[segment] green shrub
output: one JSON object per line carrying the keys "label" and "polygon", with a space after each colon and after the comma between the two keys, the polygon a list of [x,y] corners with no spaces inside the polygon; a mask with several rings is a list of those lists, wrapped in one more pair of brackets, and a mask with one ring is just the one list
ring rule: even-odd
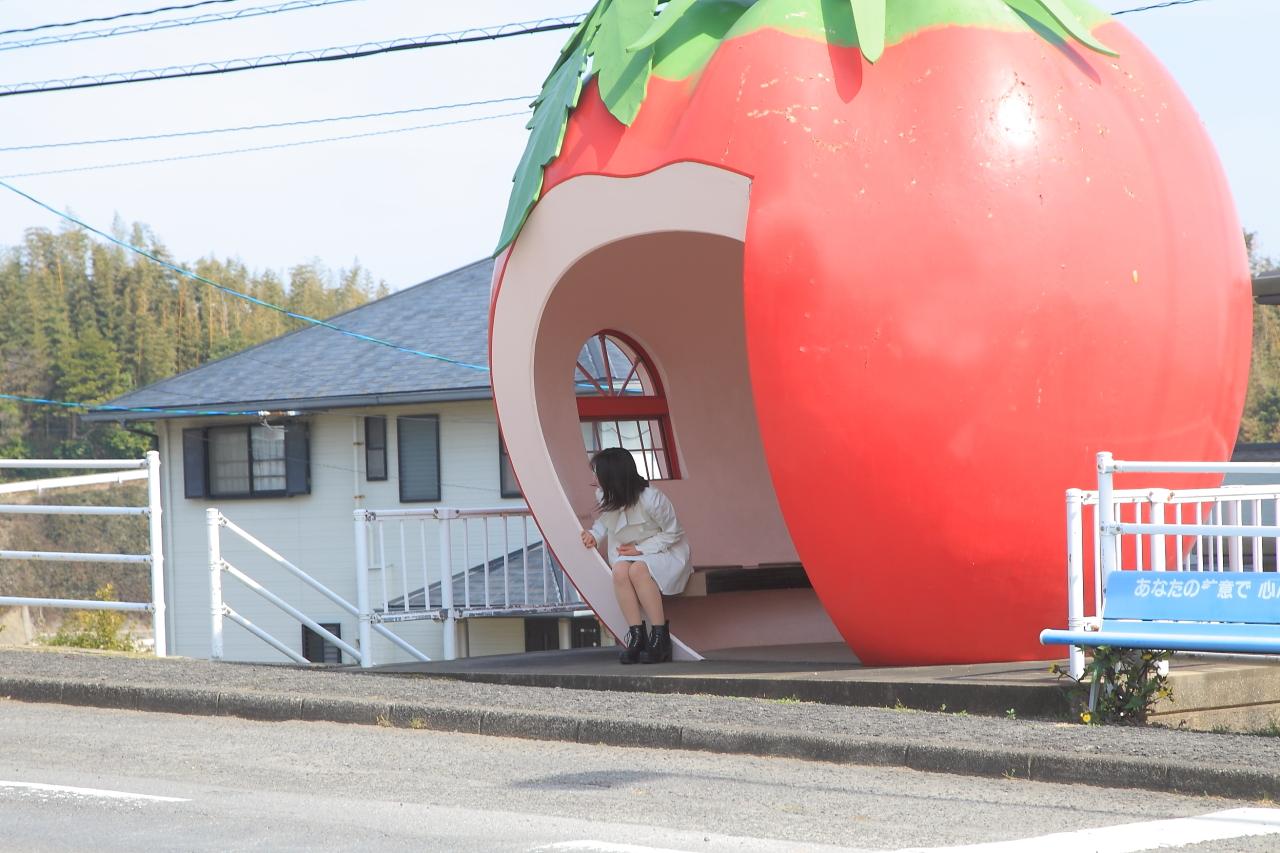
{"label": "green shrub", "polygon": [[[127,632],[123,633],[126,619],[125,613],[120,611],[76,611],[72,615],[70,628],[65,622],[54,636],[43,641],[46,645],[53,646],[131,652],[136,650],[136,643]],[[108,583],[96,591],[94,598],[100,601],[117,601],[114,585]]]}
{"label": "green shrub", "polygon": [[[1081,679],[1072,679],[1056,662],[1049,671],[1072,682],[1068,692],[1070,701],[1079,714],[1080,720],[1087,724],[1141,724],[1146,722],[1156,702],[1165,698],[1172,699],[1172,692],[1160,664],[1172,657],[1170,652],[1100,646],[1095,649]],[[1088,707],[1088,699],[1096,684],[1096,702],[1092,712]]]}

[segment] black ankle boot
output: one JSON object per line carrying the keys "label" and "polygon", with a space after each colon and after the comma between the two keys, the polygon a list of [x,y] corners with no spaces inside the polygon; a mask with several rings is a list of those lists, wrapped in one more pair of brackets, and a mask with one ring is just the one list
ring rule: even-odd
{"label": "black ankle boot", "polygon": [[643,664],[661,663],[671,661],[672,657],[672,648],[668,621],[661,625],[654,625],[649,635],[647,644],[639,655],[639,662]]}
{"label": "black ankle boot", "polygon": [[625,647],[619,658],[621,664],[635,664],[645,649],[649,640],[646,634],[645,625],[642,623],[638,625],[631,625],[625,639]]}

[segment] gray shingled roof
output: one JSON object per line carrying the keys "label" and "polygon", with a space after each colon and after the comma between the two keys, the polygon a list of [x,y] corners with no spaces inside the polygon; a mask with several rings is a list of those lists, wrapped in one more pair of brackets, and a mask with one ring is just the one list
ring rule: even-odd
{"label": "gray shingled roof", "polygon": [[[483,398],[491,397],[489,374],[363,341],[323,327],[309,326],[114,399],[109,406],[154,407],[218,411],[306,409]],[[478,365],[487,365],[487,329],[490,288],[494,262],[488,258],[331,318],[334,325],[414,349]],[[155,420],[157,414],[96,412],[87,417],[96,420]]]}
{"label": "gray shingled roof", "polygon": [[[545,567],[543,563],[543,544],[539,542],[528,545],[528,570],[526,578],[524,552],[519,549],[473,566],[453,576],[453,603],[456,608],[538,609],[559,607],[571,610],[585,608],[584,603],[552,555],[548,551]],[[428,604],[424,607],[424,587],[409,593],[408,613],[442,608],[441,584],[438,580],[425,589]],[[402,595],[387,602],[385,613],[394,614],[407,612]],[[486,573],[488,577],[488,594],[486,599],[485,580]]]}

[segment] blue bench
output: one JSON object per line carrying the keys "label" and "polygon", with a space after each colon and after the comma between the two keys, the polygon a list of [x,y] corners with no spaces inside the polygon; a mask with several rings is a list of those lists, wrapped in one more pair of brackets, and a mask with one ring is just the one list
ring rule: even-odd
{"label": "blue bench", "polygon": [[1105,646],[1151,650],[1190,651],[1248,654],[1280,654],[1280,573],[1262,573],[1177,571],[1112,571],[1105,581],[1104,611],[1094,630],[1043,630],[1039,638],[1044,645],[1062,644],[1086,647]]}

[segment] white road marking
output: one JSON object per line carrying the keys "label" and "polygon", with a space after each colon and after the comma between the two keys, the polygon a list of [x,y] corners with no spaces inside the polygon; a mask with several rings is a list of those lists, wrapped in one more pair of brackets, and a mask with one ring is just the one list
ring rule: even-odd
{"label": "white road marking", "polygon": [[1019,840],[940,848],[919,848],[898,852],[905,853],[1012,853],[1033,849],[1038,853],[1079,853],[1086,850],[1096,853],[1123,853],[1180,847],[1210,841],[1276,834],[1280,834],[1280,809],[1242,808],[1213,813],[1197,817],[1159,820],[1092,828]]}
{"label": "white road marking", "polygon": [[781,849],[806,853],[886,853],[886,851],[858,850],[821,844],[787,844],[774,839],[762,839],[714,834],[709,834],[701,838],[702,843],[696,848],[661,848],[642,845],[591,840],[581,840],[553,843],[530,848],[529,853],[558,853],[562,851],[578,851],[582,853],[686,853],[691,849],[705,849],[708,843],[716,844],[718,849],[730,848],[743,853],[776,853]]}
{"label": "white road marking", "polygon": [[[1240,808],[1195,817],[1159,820],[1092,828],[1023,839],[958,846],[902,849],[896,853],[1024,853],[1030,849],[1040,853],[1139,853],[1143,851],[1181,847],[1212,841],[1280,834],[1280,809]],[[577,850],[583,853],[683,853],[676,849],[590,840],[576,840],[549,844],[530,849],[542,853]],[[753,843],[748,849],[778,849],[779,841],[760,839],[736,839]],[[833,850],[846,849],[851,853],[867,853],[853,848],[824,848]]]}
{"label": "white road marking", "polygon": [[9,789],[26,790],[46,793],[107,799],[159,802],[190,802],[186,799],[108,790],[45,784],[41,783],[9,781],[0,780],[0,790]]}
{"label": "white road marking", "polygon": [[656,848],[638,845],[586,840],[562,842],[532,848],[532,851],[584,851],[588,853],[682,853],[682,851],[666,848]]}

